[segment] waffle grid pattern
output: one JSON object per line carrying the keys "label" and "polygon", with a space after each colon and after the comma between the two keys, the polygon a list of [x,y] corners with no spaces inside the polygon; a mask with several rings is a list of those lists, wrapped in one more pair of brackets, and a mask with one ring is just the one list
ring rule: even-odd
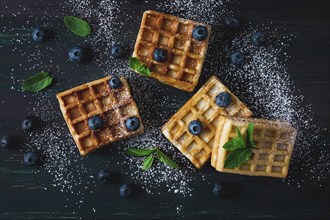
{"label": "waffle grid pattern", "polygon": [[[215,151],[221,157],[219,162],[215,162],[217,170],[224,172],[234,173],[259,176],[270,176],[283,178],[287,176],[291,155],[293,150],[296,131],[291,125],[286,122],[276,121],[270,121],[259,119],[249,119],[245,120],[235,119],[225,119],[223,130],[219,129],[220,135],[216,137],[217,139],[227,135],[228,137],[227,141],[237,136],[235,130],[237,126],[244,135],[249,122],[253,122],[255,125],[253,136],[253,140],[257,149],[252,149],[252,155],[250,160],[240,166],[233,169],[223,168],[224,161],[229,152],[223,149],[222,147],[225,142],[215,140],[217,146],[220,142],[219,146],[221,151]],[[225,124],[230,123],[229,127]],[[220,167],[218,166],[220,161]]]}
{"label": "waffle grid pattern", "polygon": [[[138,116],[140,119],[137,106],[132,97],[127,83],[125,79],[121,78],[123,86],[117,89],[111,89],[108,84],[108,80],[112,77],[107,77],[72,89],[58,94],[57,97],[64,117],[72,135],[82,156],[102,146],[127,137],[132,135],[135,133],[140,133],[143,129],[142,124],[138,131],[132,132],[127,130],[124,123],[127,118],[133,116]],[[93,131],[88,128],[87,122],[88,118],[97,115],[99,115],[105,123],[105,127],[97,131]]]}
{"label": "waffle grid pattern", "polygon": [[[146,11],[143,16],[133,56],[138,58],[147,64],[151,70],[151,77],[152,77],[164,83],[186,91],[193,91],[198,82],[199,77],[201,72],[208,45],[208,38],[203,41],[198,41],[192,38],[192,32],[194,27],[198,25],[203,25],[208,28],[209,36],[211,31],[210,26],[189,20],[185,20],[174,16],[153,11]],[[162,48],[168,51],[168,55],[167,62],[163,63],[156,61],[152,59],[154,48]]]}
{"label": "waffle grid pattern", "polygon": [[[252,115],[251,111],[231,93],[233,101],[231,105],[224,109],[219,107],[215,103],[215,98],[220,92],[224,91],[231,92],[215,77],[211,77],[207,83],[162,127],[163,134],[169,139],[171,143],[175,146],[199,169],[210,157],[214,143],[214,139],[220,115],[239,115],[242,117],[248,117]],[[189,133],[188,126],[191,121],[196,119],[200,120],[204,126],[203,132],[198,137]]]}

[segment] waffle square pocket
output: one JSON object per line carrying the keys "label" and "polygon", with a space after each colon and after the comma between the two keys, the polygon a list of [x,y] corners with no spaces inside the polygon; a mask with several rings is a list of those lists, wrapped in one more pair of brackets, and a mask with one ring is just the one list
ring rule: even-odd
{"label": "waffle square pocket", "polygon": [[[179,89],[190,92],[193,91],[197,84],[201,73],[208,46],[211,29],[209,25],[204,24],[190,20],[179,18],[175,16],[154,11],[148,11],[144,12],[140,28],[137,38],[133,55],[141,61],[147,64],[151,71],[151,77],[161,82]],[[193,30],[198,26],[202,26],[203,30],[207,33],[207,37],[198,40],[193,37]],[[155,60],[153,56],[156,49],[162,49],[166,54],[166,60],[161,62]]]}
{"label": "waffle square pocket", "polygon": [[[219,124],[219,119],[221,115],[244,117],[250,117],[252,113],[238,98],[225,87],[217,77],[213,76],[208,80],[190,100],[183,106],[163,125],[162,130],[163,133],[172,144],[176,147],[198,168],[202,167],[210,158],[214,144],[216,131]],[[231,98],[231,103],[226,107],[220,107],[215,103],[216,96],[223,92],[230,94]],[[194,135],[189,132],[189,123],[194,120],[199,120],[204,126],[203,131],[198,135]]]}
{"label": "waffle square pocket", "polygon": [[[125,78],[124,77],[118,78],[120,86],[117,88],[111,88],[109,85],[109,80],[113,77],[111,76],[96,80],[60,93],[56,95],[64,118],[81,155],[83,156],[103,146],[119,140],[128,138],[134,135],[140,134],[144,132],[144,128],[141,119],[138,108],[131,94],[129,86]],[[139,127],[134,130],[127,128],[127,120],[132,118],[138,121]],[[90,121],[94,118],[97,118],[102,125],[98,129],[93,128]]]}

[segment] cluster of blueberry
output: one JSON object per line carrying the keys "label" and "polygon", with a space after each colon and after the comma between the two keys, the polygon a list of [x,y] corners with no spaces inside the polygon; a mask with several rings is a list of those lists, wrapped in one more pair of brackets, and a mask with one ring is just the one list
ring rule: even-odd
{"label": "cluster of blueberry", "polygon": [[[40,153],[31,151],[25,153],[23,163],[30,166],[39,165],[42,163],[43,159]],[[22,127],[23,131],[28,132],[30,132],[34,130],[38,127],[38,121],[35,117],[28,116],[23,119],[22,123]],[[10,136],[5,136],[1,138],[0,143],[1,147],[4,148],[11,148],[15,147],[16,144],[17,146],[17,141],[14,137]]]}
{"label": "cluster of blueberry", "polygon": [[[245,60],[245,54],[244,54],[240,51],[233,51],[230,55],[230,59],[231,63],[237,66],[241,66],[244,64]],[[265,43],[266,39],[266,35],[264,32],[260,31],[256,31],[251,37],[251,41],[253,45],[257,47],[261,46]],[[239,19],[233,16],[230,16],[225,19],[224,25],[228,28],[234,29],[238,29],[240,27],[240,23]]]}
{"label": "cluster of blueberry", "polygon": [[[95,116],[89,118],[88,121],[88,127],[92,130],[97,130],[101,129],[104,125],[104,123],[102,119],[99,115],[95,115]],[[140,121],[138,117],[134,116],[132,116],[125,121],[125,125],[128,131],[136,131],[140,126]],[[109,83],[110,88],[115,89],[119,88],[123,85],[122,84],[120,80],[119,77],[112,77],[109,81],[108,85]]]}
{"label": "cluster of blueberry", "polygon": [[[86,48],[87,47],[77,46],[69,50],[68,55],[70,61],[79,63],[88,61],[91,57],[91,51]],[[37,27],[33,30],[32,35],[32,37],[35,42],[43,42],[50,38],[49,33],[45,30],[39,27]],[[125,53],[125,51],[122,45],[118,44],[114,44],[111,48],[110,52],[112,57],[115,58],[122,58]]]}
{"label": "cluster of blueberry", "polygon": [[[208,35],[208,31],[206,27],[201,25],[197,25],[193,30],[192,37],[197,40],[200,41],[204,40],[206,39]],[[153,59],[158,62],[165,62],[167,59],[167,51],[164,49],[160,48],[156,48],[154,51],[153,55]]]}
{"label": "cluster of blueberry", "polygon": [[[98,179],[101,183],[106,184],[110,184],[115,182],[116,177],[115,173],[108,170],[101,170],[98,174]],[[136,191],[134,186],[130,184],[124,184],[120,186],[119,191],[120,195],[124,197],[129,197],[133,195]]]}
{"label": "cluster of blueberry", "polygon": [[[218,94],[215,99],[215,103],[220,107],[224,108],[228,106],[231,102],[232,101],[231,94],[227,92],[222,92]],[[203,131],[203,127],[204,127],[202,123],[198,120],[194,120],[189,123],[188,128],[189,132],[194,135],[198,135]]]}

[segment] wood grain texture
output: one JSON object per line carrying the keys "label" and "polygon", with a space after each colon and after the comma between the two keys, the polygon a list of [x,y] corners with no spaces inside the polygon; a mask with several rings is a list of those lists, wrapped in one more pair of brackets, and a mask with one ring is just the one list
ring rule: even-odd
{"label": "wood grain texture", "polygon": [[[181,197],[167,192],[165,188],[160,188],[161,196],[147,194],[143,192],[137,197],[127,200],[120,198],[117,185],[105,188],[97,187],[92,194],[86,194],[83,204],[76,205],[76,195],[61,193],[59,189],[51,186],[53,177],[42,169],[26,167],[21,165],[23,150],[15,149],[5,150],[0,151],[0,219],[7,219],[150,219],[154,218],[167,219],[312,219],[330,219],[330,197],[329,178],[321,181],[322,187],[307,182],[300,188],[293,184],[289,185],[277,179],[248,177],[216,173],[210,165],[205,166],[202,170],[207,182],[198,177],[196,182],[191,183],[194,190],[192,197]],[[312,103],[311,117],[322,127],[329,128],[322,134],[329,143],[330,135],[330,121],[329,62],[330,58],[329,47],[330,26],[329,13],[330,2],[321,0],[313,1],[304,0],[270,1],[260,1],[246,0],[228,2],[229,7],[243,18],[256,25],[265,23],[277,28],[278,33],[294,35],[288,53],[292,56],[287,66],[298,91],[305,96],[304,105]],[[63,39],[73,45],[78,43],[80,39],[74,38],[66,31],[61,19],[57,16],[59,0],[51,0],[37,1],[1,0],[1,30],[13,29],[9,32],[0,31],[1,51],[1,65],[0,69],[1,79],[0,94],[1,98],[0,117],[0,135],[7,134],[18,136],[23,142],[26,135],[20,129],[21,119],[29,113],[28,108],[33,108],[29,103],[36,98],[26,93],[27,98],[23,98],[21,93],[11,89],[12,81],[9,74],[14,67],[15,78],[24,79],[32,73],[23,70],[31,66],[18,52],[32,53],[30,45],[21,44],[19,40],[21,36],[29,36],[31,28],[43,19],[52,24]],[[69,74],[73,69],[60,54],[66,53],[67,49],[61,41],[54,41],[54,45],[61,49],[54,57],[54,61],[62,64],[61,70],[68,74],[68,78],[57,78],[59,82],[67,82],[62,91],[73,85],[78,85],[89,80],[88,72],[100,72],[100,68],[92,64],[77,68],[76,71],[82,73],[80,78],[70,78]],[[240,189],[235,197],[226,200],[216,198],[211,194],[212,184],[217,181],[232,182]],[[155,8],[157,0],[153,0],[143,4],[131,3],[123,6],[122,10],[128,13]],[[99,154],[86,160],[86,165],[96,172],[106,158]],[[132,26],[129,40],[134,41],[139,26],[140,16],[136,13]],[[126,172],[130,169],[116,164],[125,158],[118,155],[112,165],[115,170]],[[178,103],[183,103],[192,95],[184,93],[179,93]],[[31,26],[23,25],[32,13]],[[123,175],[120,182],[131,182],[127,176]],[[165,110],[174,113],[176,109],[164,106]],[[46,14],[41,9],[55,7]],[[208,79],[202,76],[198,87]],[[30,9],[22,12],[21,5]],[[176,212],[179,205],[183,205],[180,212]],[[174,89],[167,89],[174,94],[178,92]],[[51,102],[56,103],[55,95]],[[12,51],[16,46],[21,49]],[[324,148],[330,150],[327,144]],[[300,178],[305,173],[299,173]],[[18,9],[23,13],[17,14]],[[62,120],[60,114],[57,119]]]}

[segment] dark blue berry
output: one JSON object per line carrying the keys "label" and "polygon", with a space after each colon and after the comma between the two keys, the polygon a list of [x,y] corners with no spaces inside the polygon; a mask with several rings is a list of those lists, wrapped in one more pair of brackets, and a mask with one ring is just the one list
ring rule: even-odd
{"label": "dark blue berry", "polygon": [[232,99],[231,94],[230,94],[226,92],[222,92],[218,94],[215,99],[215,103],[220,107],[225,107],[229,106],[230,102],[231,104]]}
{"label": "dark blue berry", "polygon": [[195,39],[199,41],[205,40],[208,36],[208,31],[206,27],[201,25],[196,26],[193,30],[192,35],[192,37]]}
{"label": "dark blue berry", "polygon": [[154,51],[153,55],[153,59],[158,62],[165,62],[167,58],[167,51],[163,49],[159,48],[156,48]]}
{"label": "dark blue berry", "polygon": [[230,28],[239,28],[240,24],[240,22],[238,18],[233,16],[230,16],[226,18],[225,19],[224,23],[225,27]]}
{"label": "dark blue berry", "polygon": [[125,184],[121,186],[119,190],[120,195],[124,197],[128,197],[132,195],[133,191],[133,187],[131,185]]}
{"label": "dark blue berry", "polygon": [[96,115],[88,119],[88,127],[92,130],[98,130],[100,129],[104,126],[104,122],[100,116]]}
{"label": "dark blue berry", "polygon": [[32,37],[35,42],[41,42],[45,40],[45,37],[46,35],[44,30],[38,27],[34,29],[32,33]]}
{"label": "dark blue berry", "polygon": [[140,126],[140,121],[138,117],[134,116],[129,118],[128,118],[125,123],[125,125],[127,129],[127,130],[132,131],[136,131]]}
{"label": "dark blue berry", "polygon": [[212,194],[213,192],[213,195],[217,196],[224,197],[228,196],[228,191],[226,186],[225,188],[225,185],[221,183],[215,183],[213,187]]}
{"label": "dark blue berry", "polygon": [[24,154],[24,164],[31,166],[37,165],[40,164],[41,160],[41,157],[39,153],[33,152],[28,152]]}
{"label": "dark blue berry", "polygon": [[261,31],[258,31],[252,35],[251,38],[253,45],[258,47],[264,44],[266,39],[266,37],[265,33]]}
{"label": "dark blue berry", "polygon": [[188,129],[191,134],[195,135],[199,135],[203,130],[203,124],[198,120],[194,120],[190,122],[188,126]]}
{"label": "dark blue berry", "polygon": [[101,170],[98,174],[98,180],[104,184],[110,183],[112,179],[111,176],[110,172],[107,170]]}
{"label": "dark blue berry", "polygon": [[231,53],[230,58],[232,64],[239,66],[243,65],[245,61],[245,56],[242,52],[238,51],[233,51],[235,52]]}
{"label": "dark blue berry", "polygon": [[14,141],[12,137],[8,136],[5,136],[1,138],[0,143],[1,147],[4,148],[9,148],[13,147],[14,143]]}
{"label": "dark blue berry", "polygon": [[79,47],[75,47],[71,49],[70,48],[68,55],[70,60],[74,62],[78,62],[79,63],[85,61],[85,60],[87,56],[87,52],[85,48],[81,47],[77,46]]}
{"label": "dark blue berry", "polygon": [[123,46],[122,46],[119,44],[114,44],[111,48],[111,56],[114,58],[118,58],[123,57],[124,53],[124,49]]}
{"label": "dark blue berry", "polygon": [[27,116],[27,117],[23,119],[22,124],[22,128],[23,130],[28,132],[33,130],[35,127],[36,122],[35,121],[32,117]]}
{"label": "dark blue berry", "polygon": [[110,88],[115,89],[120,88],[122,85],[121,81],[119,77],[113,77],[109,80],[109,84]]}

